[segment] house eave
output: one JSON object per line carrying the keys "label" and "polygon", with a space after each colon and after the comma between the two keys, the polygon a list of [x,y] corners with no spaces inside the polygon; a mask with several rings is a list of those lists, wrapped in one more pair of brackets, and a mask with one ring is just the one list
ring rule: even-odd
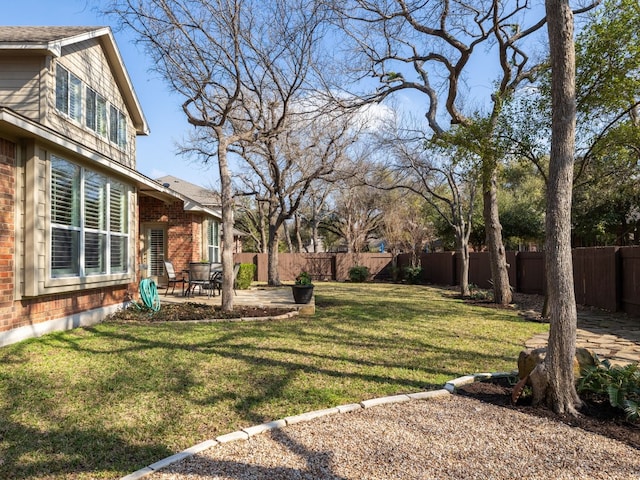
{"label": "house eave", "polygon": [[45,145],[52,146],[70,154],[87,159],[104,169],[127,179],[141,190],[150,189],[163,195],[168,199],[177,197],[172,191],[159,185],[154,181],[138,172],[108,158],[96,151],[77,143],[54,130],[33,121],[7,108],[0,107],[0,130],[6,131],[17,138],[32,138]]}
{"label": "house eave", "polygon": [[221,216],[219,212],[206,207],[191,199],[175,191],[136,171],[110,159],[96,151],[79,144],[59,133],[51,129],[33,121],[7,108],[0,107],[0,130],[4,130],[19,138],[32,138],[46,145],[52,146],[73,155],[87,159],[107,171],[124,178],[134,185],[142,195],[147,195],[165,202],[179,200],[183,202],[185,211],[198,212],[220,219]]}

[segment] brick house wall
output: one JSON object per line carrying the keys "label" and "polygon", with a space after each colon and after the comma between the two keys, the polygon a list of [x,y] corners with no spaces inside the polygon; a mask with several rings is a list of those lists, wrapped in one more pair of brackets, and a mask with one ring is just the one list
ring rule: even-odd
{"label": "brick house wall", "polygon": [[139,220],[141,225],[145,223],[159,225],[164,224],[167,232],[166,258],[171,261],[178,272],[188,267],[189,262],[202,260],[203,251],[203,228],[204,216],[185,211],[183,201],[178,200],[168,203],[149,196],[140,196],[139,201]]}
{"label": "brick house wall", "polygon": [[17,179],[16,156],[16,144],[0,137],[0,332],[4,332],[22,327],[32,327],[47,321],[63,319],[63,322],[74,324],[73,316],[80,313],[110,306],[119,306],[133,295],[132,285],[103,288],[32,298],[20,298],[21,294],[16,290],[21,282],[16,267],[16,189]]}
{"label": "brick house wall", "polygon": [[15,165],[16,148],[14,143],[0,138],[0,331],[12,328],[14,321],[14,307],[13,302],[15,283],[14,273],[15,233],[15,193],[16,188]]}

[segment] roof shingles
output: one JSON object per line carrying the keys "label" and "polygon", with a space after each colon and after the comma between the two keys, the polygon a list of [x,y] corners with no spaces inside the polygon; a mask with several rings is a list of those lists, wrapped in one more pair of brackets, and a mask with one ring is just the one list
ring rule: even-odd
{"label": "roof shingles", "polygon": [[82,34],[101,28],[102,27],[78,26],[0,26],[0,43],[12,43],[35,44],[52,42]]}

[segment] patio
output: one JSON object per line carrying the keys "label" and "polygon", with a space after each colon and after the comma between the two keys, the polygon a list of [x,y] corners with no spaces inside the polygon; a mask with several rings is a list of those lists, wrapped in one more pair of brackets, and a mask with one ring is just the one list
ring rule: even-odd
{"label": "patio", "polygon": [[[296,304],[293,299],[292,291],[290,286],[275,287],[255,286],[245,290],[235,290],[234,301],[234,305],[245,305],[277,308],[298,309],[299,315],[312,316],[315,312],[315,298],[314,296],[309,304]],[[188,297],[182,295],[177,287],[173,295],[170,288],[169,293],[165,296],[166,287],[158,287],[161,305],[164,303],[182,303],[189,302],[200,303],[210,305],[220,305],[222,297],[217,294],[209,297],[206,292],[198,292]]]}

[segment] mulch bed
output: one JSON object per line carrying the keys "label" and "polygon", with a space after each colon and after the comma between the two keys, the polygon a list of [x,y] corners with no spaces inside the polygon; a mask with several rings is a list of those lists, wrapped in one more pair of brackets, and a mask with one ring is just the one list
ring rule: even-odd
{"label": "mulch bed", "polygon": [[[584,406],[577,417],[556,414],[547,408],[542,406],[533,407],[529,398],[521,398],[514,406],[511,401],[513,382],[506,378],[495,378],[459,387],[456,391],[459,394],[501,407],[513,409],[529,415],[533,415],[559,422],[620,441],[635,448],[640,449],[640,423],[632,423],[626,420],[623,411],[610,406],[607,398],[583,397]],[[527,432],[520,432],[522,436]]]}
{"label": "mulch bed", "polygon": [[146,308],[134,305],[110,315],[106,320],[109,321],[131,321],[154,322],[181,321],[249,318],[274,317],[290,313],[294,309],[251,306],[234,306],[233,312],[223,312],[219,306],[214,306],[190,302],[178,304],[163,304],[159,311],[155,312]]}

